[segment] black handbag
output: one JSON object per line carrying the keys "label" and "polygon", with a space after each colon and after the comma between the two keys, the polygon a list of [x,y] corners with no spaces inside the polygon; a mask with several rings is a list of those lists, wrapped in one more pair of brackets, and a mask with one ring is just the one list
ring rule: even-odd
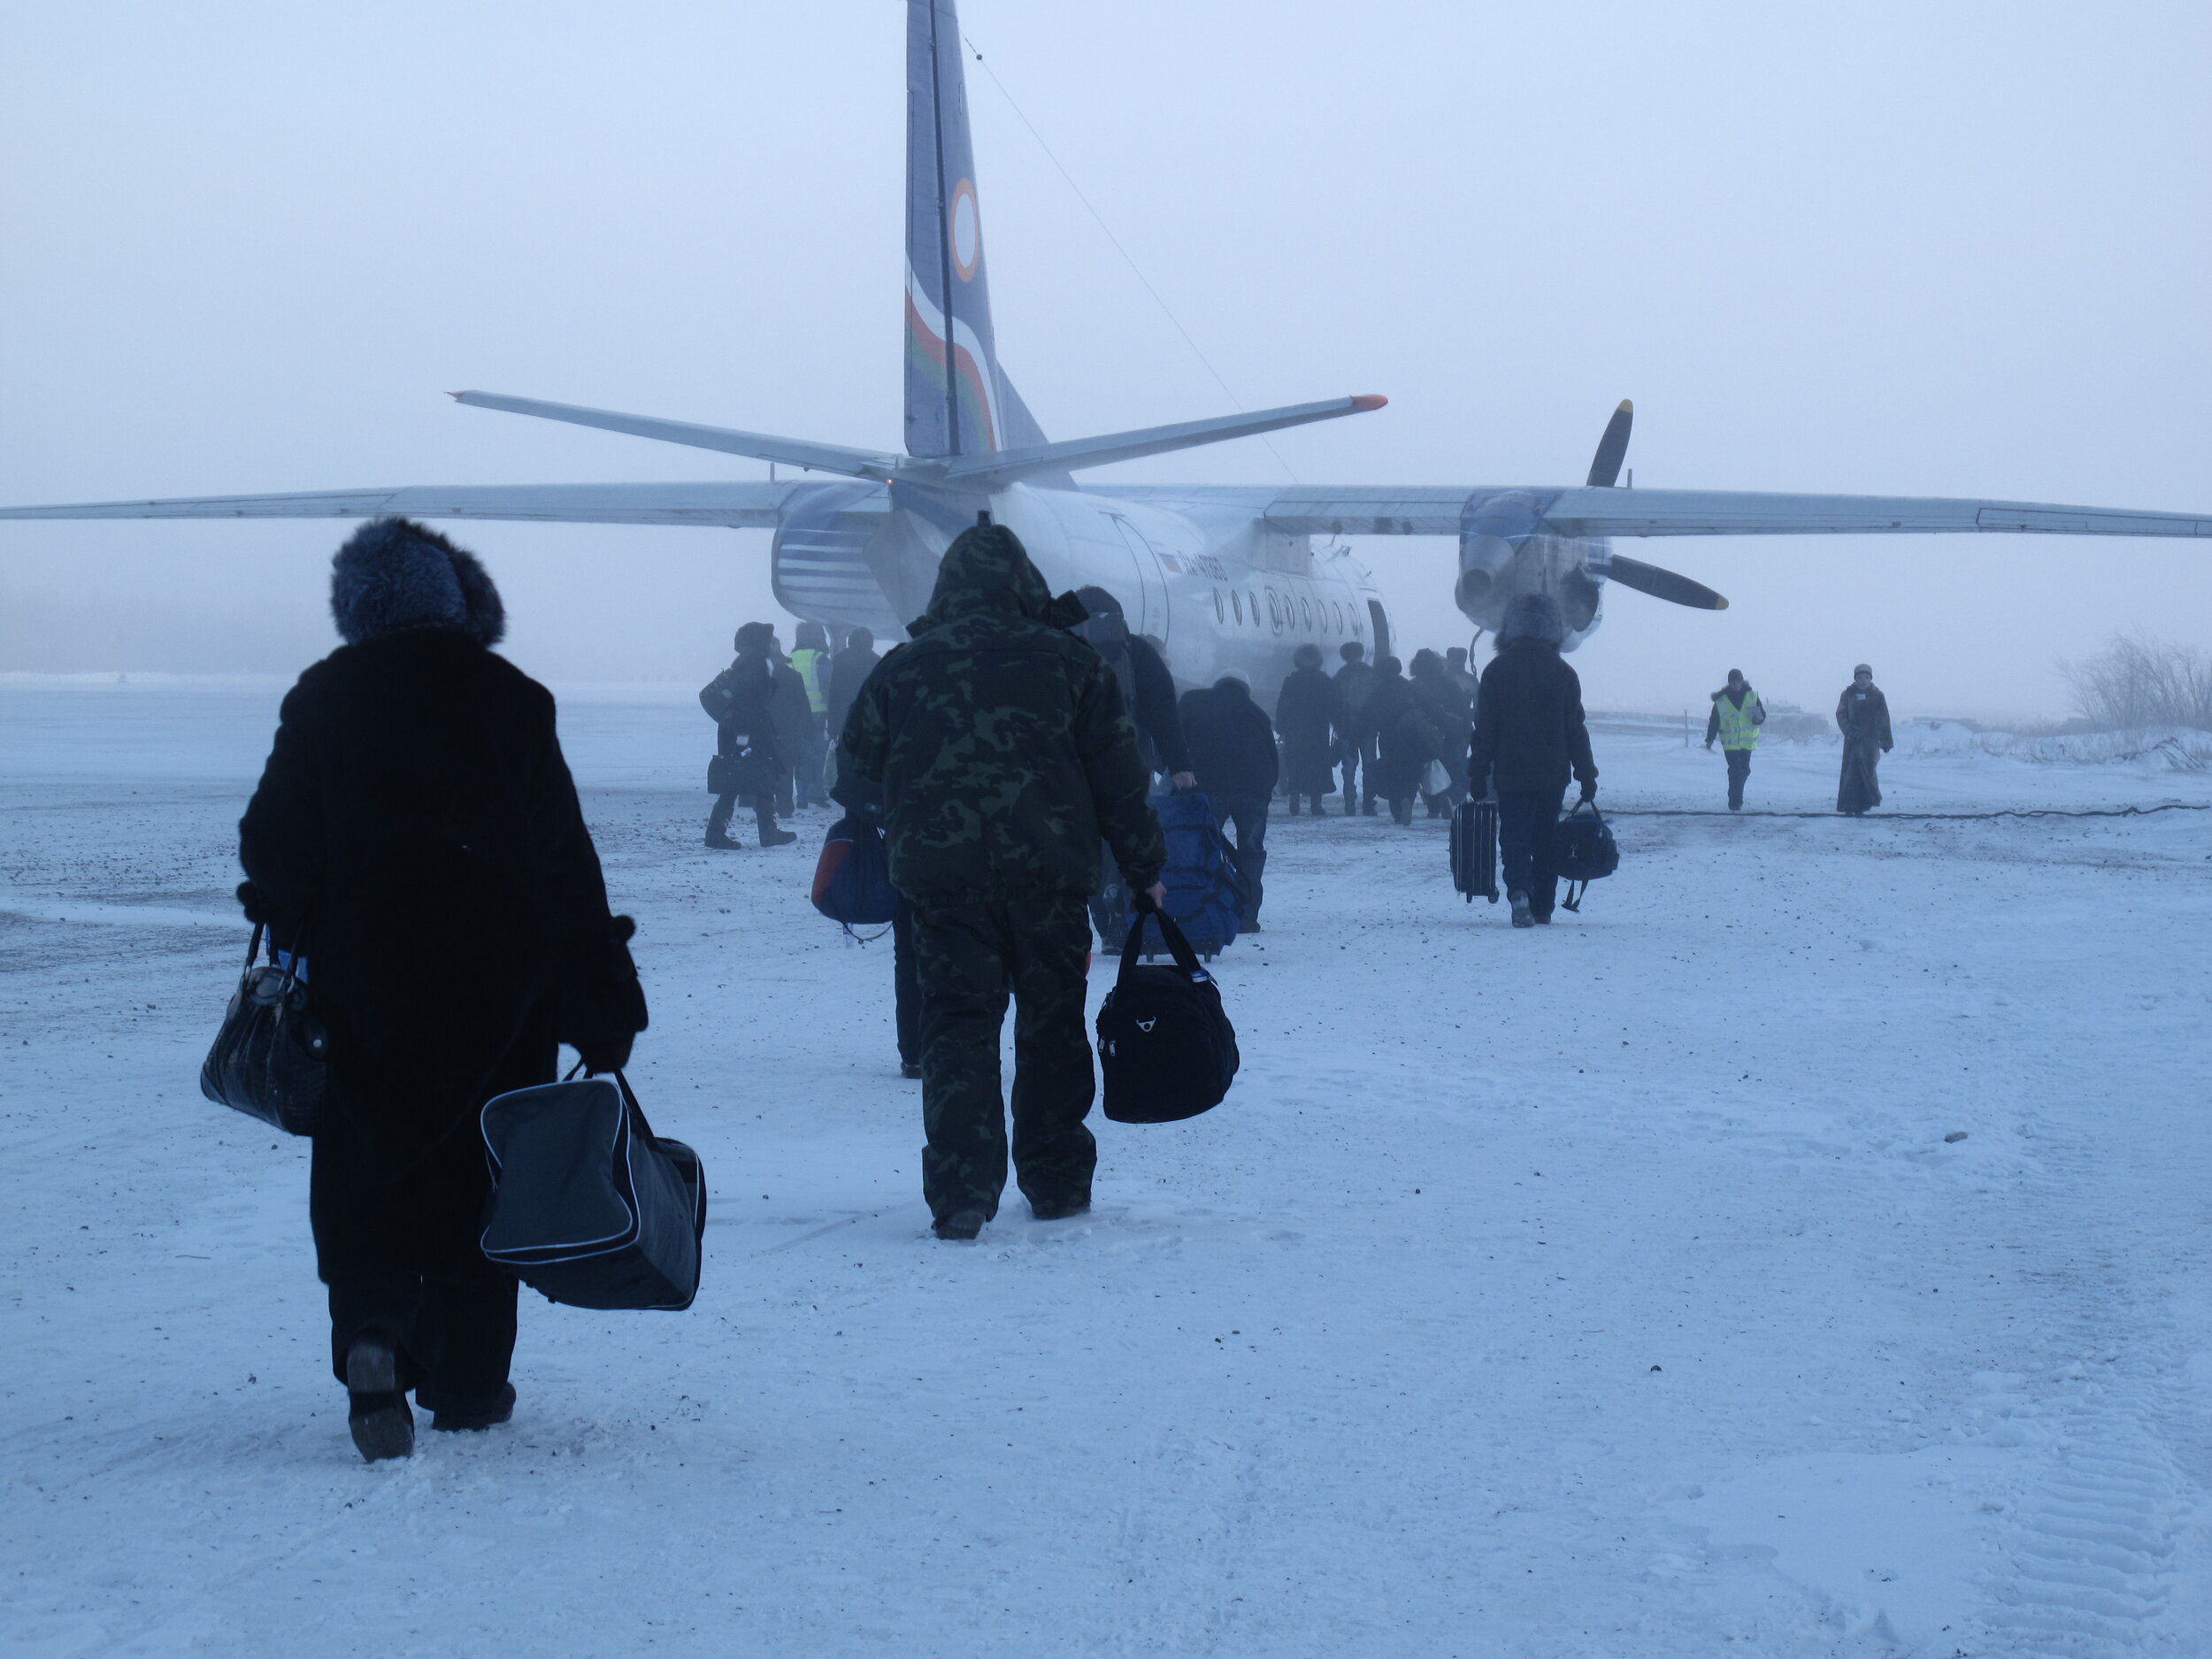
{"label": "black handbag", "polygon": [[299,974],[300,954],[280,966],[273,933],[268,932],[270,961],[256,965],[265,928],[255,924],[241,983],[230,1000],[221,1026],[200,1071],[201,1092],[211,1102],[227,1105],[295,1135],[311,1135],[317,1127],[327,1087],[327,1036],[325,1025],[312,1010],[307,983]]}
{"label": "black handbag", "polygon": [[[1616,872],[1621,857],[1613,833],[1592,802],[1585,800],[1554,826],[1548,864],[1553,874],[1569,884],[1569,891],[1561,902],[1563,909],[1578,912],[1589,883]],[[1581,816],[1586,807],[1589,817]]]}
{"label": "black handbag", "polygon": [[700,1158],[687,1144],[654,1134],[626,1077],[619,1073],[533,1087],[494,1096],[479,1115],[492,1179],[480,1247],[485,1256],[555,1302],[594,1310],[687,1310],[700,1284],[707,1193]]}
{"label": "black handbag", "polygon": [[1455,889],[1470,902],[1479,895],[1494,904],[1499,900],[1498,871],[1499,855],[1497,804],[1494,800],[1463,800],[1455,810],[1450,831],[1449,858]]}
{"label": "black handbag", "polygon": [[[1213,978],[1201,964],[1177,921],[1144,898],[1125,943],[1118,974],[1095,1017],[1105,1116],[1116,1123],[1152,1124],[1182,1121],[1210,1110],[1224,1099],[1241,1063],[1235,1035]],[[1148,918],[1153,918],[1173,959],[1173,966],[1140,964]]]}

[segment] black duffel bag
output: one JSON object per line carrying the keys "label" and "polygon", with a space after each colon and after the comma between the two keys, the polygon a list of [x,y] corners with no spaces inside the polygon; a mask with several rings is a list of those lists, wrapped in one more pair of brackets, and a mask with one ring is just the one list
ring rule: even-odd
{"label": "black duffel bag", "polygon": [[[1563,909],[1578,912],[1582,897],[1591,881],[1609,876],[1617,870],[1621,856],[1613,833],[1591,801],[1585,800],[1554,826],[1548,863],[1552,873],[1569,884],[1569,892],[1562,900]],[[1588,817],[1581,816],[1586,807]]]}
{"label": "black duffel bag", "polygon": [[682,1310],[691,1306],[700,1282],[707,1194],[700,1159],[688,1145],[654,1135],[625,1076],[618,1073],[516,1090],[493,1097],[481,1109],[480,1124],[493,1180],[480,1245],[484,1256],[554,1302],[592,1310]]}
{"label": "black duffel bag", "polygon": [[[1137,895],[1137,913],[1124,946],[1118,976],[1095,1016],[1105,1115],[1110,1121],[1137,1124],[1169,1123],[1189,1118],[1213,1108],[1224,1099],[1241,1063],[1235,1035],[1212,976],[1201,964],[1179,924],[1143,895]],[[1148,916],[1154,918],[1174,964],[1140,964]]]}
{"label": "black duffel bag", "polygon": [[[324,1023],[313,1011],[297,951],[280,964],[273,933],[257,922],[250,937],[244,973],[200,1072],[200,1087],[207,1099],[235,1109],[294,1135],[312,1135],[322,1109],[327,1088],[327,1035]],[[256,964],[265,931],[269,940],[269,962]]]}

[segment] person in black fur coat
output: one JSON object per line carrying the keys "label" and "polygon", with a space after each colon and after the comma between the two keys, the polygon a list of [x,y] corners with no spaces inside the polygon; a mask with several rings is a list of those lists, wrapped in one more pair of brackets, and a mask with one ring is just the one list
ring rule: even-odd
{"label": "person in black fur coat", "polygon": [[601,871],[557,736],[552,695],[489,649],[503,634],[503,607],[477,559],[421,525],[388,518],[362,527],[334,557],[331,604],[342,647],[307,670],[284,700],[272,754],[241,825],[242,902],[284,948],[305,956],[311,997],[330,1033],[328,1098],[312,1148],[310,1210],[320,1277],[328,1285],[334,1368],[350,1393],[353,1438],[370,1460],[411,1452],[411,1387],[440,1429],[482,1429],[511,1415],[517,1283],[478,1248],[488,1181],[477,1110],[493,1094],[554,1079],[559,1043],[571,1042],[595,1072],[624,1065],[647,1011],[626,945],[633,924],[610,913]]}

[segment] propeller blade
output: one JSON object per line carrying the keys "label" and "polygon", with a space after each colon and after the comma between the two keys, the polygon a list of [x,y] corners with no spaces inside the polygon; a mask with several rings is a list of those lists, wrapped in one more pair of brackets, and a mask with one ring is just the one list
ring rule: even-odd
{"label": "propeller blade", "polygon": [[1698,582],[1671,571],[1616,553],[1609,557],[1609,580],[1654,597],[1677,605],[1715,611],[1727,610],[1729,603],[1724,596]]}
{"label": "propeller blade", "polygon": [[1632,403],[1624,398],[1614,412],[1601,440],[1587,478],[1587,487],[1611,488],[1615,486],[1621,472],[1629,442],[1632,419]]}

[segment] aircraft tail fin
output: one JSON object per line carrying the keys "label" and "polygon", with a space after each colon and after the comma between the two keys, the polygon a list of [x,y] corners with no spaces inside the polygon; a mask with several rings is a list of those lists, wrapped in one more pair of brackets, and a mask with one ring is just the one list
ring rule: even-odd
{"label": "aircraft tail fin", "polygon": [[905,419],[907,450],[915,457],[977,456],[1043,443],[1044,437],[998,369],[970,134],[956,0],[908,0],[907,280],[905,317]]}

